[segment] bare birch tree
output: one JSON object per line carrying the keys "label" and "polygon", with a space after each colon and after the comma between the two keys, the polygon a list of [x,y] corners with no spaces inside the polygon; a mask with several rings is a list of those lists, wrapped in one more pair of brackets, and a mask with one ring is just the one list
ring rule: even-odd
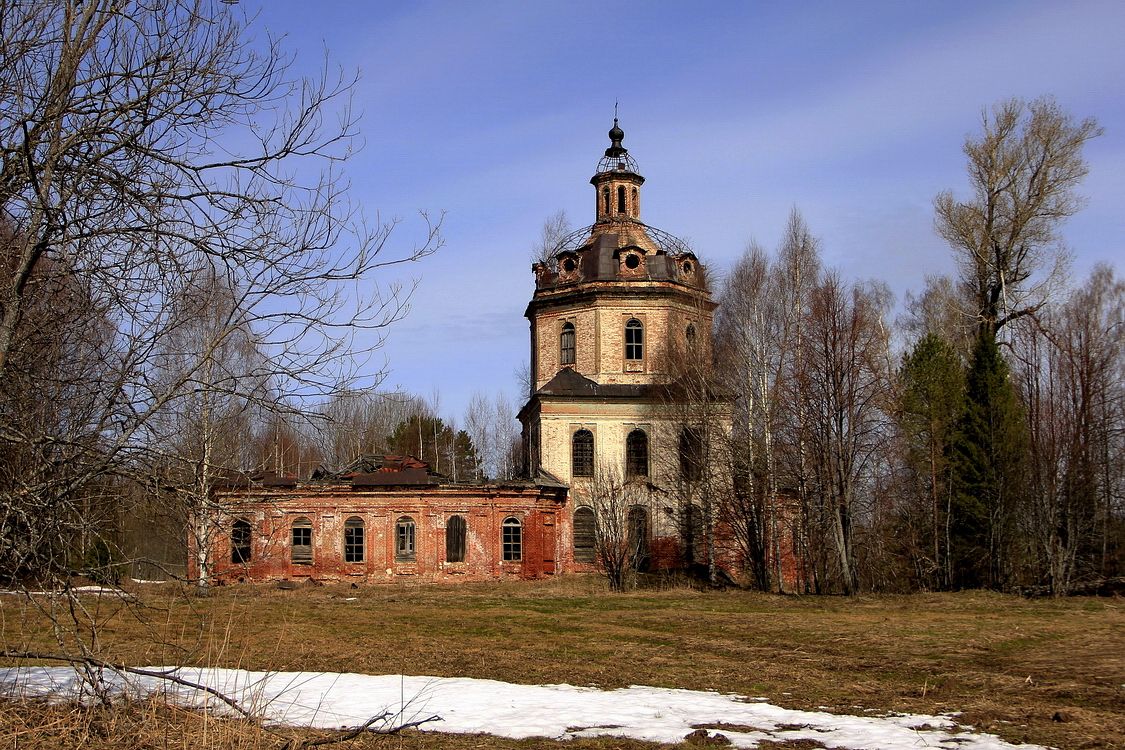
{"label": "bare birch tree", "polygon": [[1021,326],[1013,341],[1016,363],[1014,370],[1028,418],[1029,470],[1029,510],[1019,521],[1023,538],[1030,542],[1035,583],[1042,581],[1055,596],[1070,593],[1077,585],[1106,577],[1107,549],[1121,543],[1114,522],[1120,523],[1122,487],[1121,463],[1122,433],[1119,424],[1125,397],[1122,375],[1125,370],[1125,286],[1106,265],[1097,267],[1086,284],[1074,292],[1066,302],[1043,312],[1035,326]]}
{"label": "bare birch tree", "polygon": [[838,581],[845,594],[856,593],[860,581],[855,562],[854,530],[870,507],[872,477],[888,438],[889,361],[887,327],[882,323],[887,301],[879,291],[845,284],[831,272],[813,292],[807,325],[808,347],[802,370],[797,373],[797,386],[807,419],[804,431],[809,451],[808,462],[813,489],[811,536],[832,551],[823,560],[828,563],[822,574]]}

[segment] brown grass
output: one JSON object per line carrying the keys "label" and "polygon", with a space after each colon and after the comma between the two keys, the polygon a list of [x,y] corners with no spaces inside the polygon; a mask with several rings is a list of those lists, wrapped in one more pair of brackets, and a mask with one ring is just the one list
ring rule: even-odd
{"label": "brown grass", "polygon": [[[743,592],[699,592],[687,588],[609,595],[600,580],[571,578],[543,583],[442,586],[308,587],[286,592],[270,586],[231,586],[203,598],[163,587],[138,590],[141,607],[106,598],[91,602],[107,658],[134,664],[199,664],[260,669],[334,671],[477,677],[527,683],[563,682],[613,687],[635,684],[727,691],[763,697],[782,706],[852,713],[867,709],[927,713],[962,712],[961,721],[1016,742],[1032,742],[1063,748],[1125,747],[1125,610],[1120,599],[1027,600],[987,593],[842,598],[784,597]],[[41,613],[24,599],[0,597],[0,621],[5,647],[55,648]],[[547,740],[517,742],[495,738],[411,733],[409,737],[381,740],[409,748],[526,747],[553,744]],[[12,726],[22,737],[49,736],[62,708],[26,712],[0,705],[0,737],[10,736]],[[138,742],[137,747],[275,747],[277,737],[260,733],[238,744]],[[151,723],[198,733],[201,716],[164,708],[171,716]],[[566,748],[631,746],[617,739],[567,743]],[[99,745],[62,741],[40,747]],[[141,727],[146,711],[133,710]]]}

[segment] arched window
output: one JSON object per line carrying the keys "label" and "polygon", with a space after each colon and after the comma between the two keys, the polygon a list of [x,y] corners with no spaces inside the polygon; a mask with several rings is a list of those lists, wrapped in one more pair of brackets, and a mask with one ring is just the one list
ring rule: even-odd
{"label": "arched window", "polygon": [[648,476],[648,441],[646,431],[639,429],[634,429],[628,434],[626,444],[626,478]]}
{"label": "arched window", "polygon": [[610,192],[608,188],[603,189],[604,213],[608,215],[611,211],[611,203]]}
{"label": "arched window", "polygon": [[505,561],[520,561],[522,558],[522,527],[520,521],[514,517],[509,517],[504,520],[502,526],[502,559]]}
{"label": "arched window", "polygon": [[634,216],[637,212],[638,202],[638,190],[634,187],[632,190],[632,196],[631,194]]}
{"label": "arched window", "polygon": [[466,551],[466,541],[467,531],[465,517],[458,515],[454,515],[449,518],[446,525],[446,562],[460,563],[465,561]]}
{"label": "arched window", "polygon": [[571,365],[575,364],[575,328],[572,323],[566,322],[562,327],[562,331],[560,337],[560,365]]}
{"label": "arched window", "polygon": [[629,510],[627,516],[627,542],[632,565],[637,570],[647,570],[649,559],[648,540],[649,536],[649,515],[647,509],[642,506],[632,506]]}
{"label": "arched window", "polygon": [[643,326],[641,322],[634,318],[629,320],[625,327],[625,356],[626,360],[643,360],[643,341],[644,337]]}
{"label": "arched window", "polygon": [[365,558],[365,525],[361,518],[353,516],[347,519],[344,526],[344,560],[348,563],[362,563]]}
{"label": "arched window", "polygon": [[574,558],[575,562],[584,563],[593,563],[595,559],[595,516],[591,507],[583,506],[576,509],[574,513],[573,530]]}
{"label": "arched window", "polygon": [[703,458],[702,441],[699,431],[691,427],[686,427],[680,432],[679,443],[679,457],[681,478],[687,481],[697,481],[701,478]]}
{"label": "arched window", "polygon": [[591,431],[582,428],[574,433],[572,439],[572,476],[579,477],[593,477],[594,436]]}
{"label": "arched window", "polygon": [[244,519],[238,519],[233,523],[231,534],[231,563],[236,564],[250,563],[252,555],[252,532],[250,523]]}
{"label": "arched window", "polygon": [[696,342],[696,330],[694,324],[689,323],[685,331],[685,339],[688,349],[690,350],[694,349]]}
{"label": "arched window", "polygon": [[402,562],[411,562],[415,560],[415,520],[408,516],[403,516],[396,521],[395,544],[395,560]]}
{"label": "arched window", "polygon": [[312,532],[312,525],[310,520],[306,518],[299,518],[293,522],[291,529],[291,563],[301,565],[311,565],[313,561]]}
{"label": "arched window", "polygon": [[617,192],[617,199],[618,203],[617,208],[618,213],[626,213],[626,190],[623,185],[618,187]]}

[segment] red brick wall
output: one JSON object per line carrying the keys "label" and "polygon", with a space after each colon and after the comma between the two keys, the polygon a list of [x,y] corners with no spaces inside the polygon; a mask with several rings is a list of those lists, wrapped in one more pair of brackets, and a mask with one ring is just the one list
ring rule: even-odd
{"label": "red brick wall", "polygon": [[[572,556],[565,547],[570,544],[569,515],[564,493],[530,487],[457,486],[394,488],[304,487],[277,490],[257,489],[228,492],[218,498],[225,511],[212,538],[212,569],[215,582],[302,579],[373,582],[418,578],[443,581],[482,580],[506,578],[538,578],[570,570]],[[297,519],[307,519],[312,525],[313,563],[296,565],[291,558],[291,527]],[[467,529],[465,562],[446,562],[446,524],[452,515],[465,517]],[[344,561],[344,523],[353,516],[364,521],[364,560],[353,563]],[[521,522],[522,552],[520,561],[502,561],[501,530],[504,520],[513,516]],[[252,525],[251,557],[248,563],[232,563],[231,530],[236,519],[244,519]],[[395,525],[405,515],[415,522],[415,556],[413,562],[395,559]]]}

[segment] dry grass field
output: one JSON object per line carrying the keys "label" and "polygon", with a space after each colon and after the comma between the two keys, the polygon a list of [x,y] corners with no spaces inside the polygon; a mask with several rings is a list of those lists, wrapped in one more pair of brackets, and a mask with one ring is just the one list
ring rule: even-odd
{"label": "dry grass field", "polygon": [[[1030,742],[1062,748],[1125,748],[1125,602],[1119,599],[1029,600],[981,592],[914,596],[784,597],[736,591],[704,592],[683,587],[610,595],[601,580],[572,578],[548,582],[457,586],[303,587],[296,590],[248,586],[224,587],[202,598],[167,586],[134,587],[138,600],[130,605],[109,597],[86,597],[108,658],[131,664],[189,664],[280,670],[302,670],[478,677],[524,683],[566,683],[615,687],[637,684],[743,693],[787,707],[857,713],[865,709],[927,713],[961,712],[961,721],[1015,742]],[[276,733],[148,703],[103,710],[9,702],[0,704],[0,748],[283,747],[290,738],[323,736],[293,731]],[[5,648],[56,650],[51,630],[39,608],[23,598],[0,596],[0,632]],[[364,738],[343,747],[498,749],[558,746],[554,741],[413,733],[391,738]],[[566,743],[568,750],[641,747],[644,743],[605,739]]]}

